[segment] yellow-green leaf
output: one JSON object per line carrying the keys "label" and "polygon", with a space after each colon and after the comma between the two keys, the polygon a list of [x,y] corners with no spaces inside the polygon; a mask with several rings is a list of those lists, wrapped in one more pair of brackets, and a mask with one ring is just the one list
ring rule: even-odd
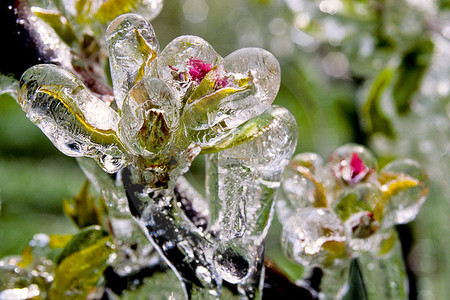
{"label": "yellow-green leaf", "polygon": [[78,252],[85,248],[89,247],[96,244],[100,240],[104,238],[109,236],[107,232],[103,230],[98,226],[91,226],[85,228],[75,235],[67,244],[59,256],[56,261],[58,265],[65,259],[74,253]]}
{"label": "yellow-green leaf", "polygon": [[130,12],[142,1],[138,0],[107,0],[102,4],[94,16],[102,23],[106,23],[112,20],[118,16]]}
{"label": "yellow-green leaf", "polygon": [[384,199],[388,199],[394,195],[407,189],[415,187],[419,185],[420,181],[416,179],[405,174],[400,174],[389,172],[381,172],[379,180],[382,184],[381,191],[382,189],[383,197]]}
{"label": "yellow-green leaf", "polygon": [[71,25],[68,21],[61,13],[36,7],[33,7],[33,12],[40,18],[48,24],[54,29],[56,33],[66,44],[70,45],[79,39],[78,38],[74,30]]}
{"label": "yellow-green leaf", "polygon": [[24,248],[21,255],[22,256],[22,260],[17,264],[20,268],[24,268],[28,266],[29,264],[33,262],[34,258],[31,247],[27,245]]}
{"label": "yellow-green leaf", "polygon": [[396,240],[396,236],[392,231],[387,237],[385,236],[380,242],[380,244],[378,254],[379,255],[381,256],[386,254],[390,252],[393,248],[395,244]]}
{"label": "yellow-green leaf", "polygon": [[251,119],[239,126],[229,134],[225,136],[221,139],[214,145],[210,145],[202,149],[202,153],[213,153],[228,149],[245,142],[251,140],[255,138],[264,132],[271,124],[274,120],[274,116],[269,113],[271,112],[267,111],[262,114],[252,119]]}
{"label": "yellow-green leaf", "polygon": [[108,236],[98,240],[93,244],[85,248],[79,250],[64,258],[58,266],[54,275],[54,280],[50,292],[50,299],[86,299],[89,293],[97,284],[104,270],[107,266],[107,261],[113,250],[111,246],[112,238]]}
{"label": "yellow-green leaf", "polygon": [[316,180],[316,179],[312,172],[307,167],[298,165],[299,166],[294,166],[297,171],[308,179],[314,184],[315,188],[314,197],[314,201],[313,206],[316,207],[327,207],[328,203],[326,195],[326,189],[322,183]]}
{"label": "yellow-green leaf", "polygon": [[157,54],[155,50],[154,49],[141,34],[138,29],[134,29],[137,41],[137,45],[139,49],[139,53],[141,53],[143,59],[143,63],[139,69],[135,80],[135,84],[141,80],[144,76],[146,67],[150,65],[150,62],[156,58]]}
{"label": "yellow-green leaf", "polygon": [[74,196],[71,200],[63,200],[63,210],[66,215],[80,228],[82,228],[93,225],[103,225],[102,215],[106,214],[105,213],[102,206],[97,203],[94,198],[90,195],[89,190],[89,182],[90,181],[86,180],[78,195]]}
{"label": "yellow-green leaf", "polygon": [[66,247],[66,246],[72,239],[74,235],[71,234],[67,235],[60,235],[55,234],[48,236],[50,237],[49,246],[52,249],[57,249]]}

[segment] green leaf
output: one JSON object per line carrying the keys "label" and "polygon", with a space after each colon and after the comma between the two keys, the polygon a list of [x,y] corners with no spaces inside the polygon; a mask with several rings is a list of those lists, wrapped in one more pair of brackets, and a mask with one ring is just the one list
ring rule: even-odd
{"label": "green leaf", "polygon": [[96,244],[100,240],[106,237],[108,237],[108,233],[100,228],[99,226],[91,226],[85,228],[75,235],[65,247],[57,259],[57,264],[59,264],[69,256],[84,249]]}
{"label": "green leaf", "polygon": [[140,67],[137,74],[135,81],[135,84],[141,80],[144,77],[145,73],[146,67],[150,65],[150,62],[154,60],[156,58],[157,54],[157,53],[153,46],[149,44],[149,43],[141,34],[139,30],[135,28],[134,30],[138,48],[139,53],[141,54],[143,59],[143,63]]}
{"label": "green leaf", "polygon": [[[202,81],[189,98],[187,102],[195,110],[201,111],[215,109],[220,105],[225,98],[236,93],[244,91],[250,88],[249,84],[244,84],[238,88],[234,87],[226,87],[215,91],[214,88],[215,83],[214,79],[209,78],[208,74]],[[205,108],[202,110],[199,108]]]}
{"label": "green leaf", "polygon": [[93,225],[103,225],[102,215],[106,215],[106,210],[101,198],[98,202],[90,195],[89,190],[90,183],[86,180],[78,194],[69,200],[63,200],[63,210],[66,216],[70,218],[75,224],[79,229]]}
{"label": "green leaf", "polygon": [[102,4],[96,13],[95,16],[100,22],[105,23],[111,21],[118,16],[130,12],[142,1],[138,0],[107,0]]}
{"label": "green leaf", "polygon": [[141,128],[139,131],[139,140],[142,147],[149,151],[153,153],[157,153],[166,146],[169,141],[171,136],[171,132],[165,120],[164,115],[160,111],[151,109],[147,113],[147,115]]}
{"label": "green leaf", "polygon": [[416,187],[420,184],[419,180],[408,175],[403,173],[387,172],[380,172],[378,180],[382,186],[382,191],[384,199],[387,201],[393,196],[399,193],[408,189]]}
{"label": "green leaf", "polygon": [[341,220],[346,221],[351,215],[360,211],[369,210],[370,210],[370,207],[365,203],[361,201],[359,201],[359,196],[353,193],[348,193],[348,194],[339,199],[338,200],[338,201],[333,207],[334,212],[339,216]]}
{"label": "green leaf", "polygon": [[263,133],[266,129],[270,127],[275,118],[271,113],[272,112],[271,108],[260,115],[256,117],[251,119],[239,126],[229,134],[220,139],[218,142],[213,145],[203,148],[202,151],[203,154],[208,153],[213,153],[228,149],[245,142],[253,139]]}
{"label": "green leaf", "polygon": [[327,207],[328,203],[326,193],[326,189],[322,183],[322,182],[318,181],[311,170],[312,165],[308,162],[301,162],[303,163],[298,165],[296,161],[291,161],[291,166],[294,167],[297,172],[309,180],[313,183],[315,187],[314,196],[315,199],[313,205],[315,207]]}
{"label": "green leaf", "polygon": [[200,83],[198,87],[193,91],[189,98],[187,102],[189,104],[204,97],[213,92],[214,92],[215,80],[215,76],[214,78],[216,68],[214,68],[214,69],[207,73],[206,75]]}
{"label": "green leaf", "polygon": [[71,25],[68,21],[61,13],[49,10],[42,9],[40,8],[34,7],[33,12],[40,18],[48,24],[54,29],[56,33],[66,44],[71,45],[78,40],[78,38],[74,30]]}
{"label": "green leaf", "polygon": [[370,89],[369,94],[365,100],[362,109],[362,115],[365,122],[365,129],[369,134],[373,134],[379,132],[384,134],[389,137],[395,137],[391,122],[387,117],[381,107],[381,102],[383,93],[392,80],[393,74],[392,70],[386,69],[379,74],[372,85]]}
{"label": "green leaf", "polygon": [[75,3],[75,7],[77,15],[78,16],[84,15],[90,12],[90,8],[92,7],[92,0],[77,0]]}
{"label": "green leaf", "polygon": [[[184,299],[185,297],[184,292],[180,284],[179,280],[173,272],[172,270],[168,269],[166,272],[153,274],[151,277],[146,278],[141,286],[135,290],[126,290],[120,298],[122,300],[147,299],[162,300],[166,300],[173,296],[172,300],[173,299]],[[149,298],[150,294],[152,296]]]}
{"label": "green leaf", "polygon": [[392,92],[397,112],[403,114],[409,112],[411,104],[412,97],[419,88],[424,74],[428,67],[433,53],[434,45],[429,39],[417,41],[409,50],[407,50],[403,56],[402,61],[397,70],[397,77]]}
{"label": "green leaf", "polygon": [[[349,288],[347,294],[342,298],[345,300],[367,300],[367,293],[364,280],[359,266],[358,259],[353,259],[350,266],[349,283]],[[382,289],[385,288],[381,286],[378,288]]]}
{"label": "green leaf", "polygon": [[58,249],[66,247],[68,243],[72,240],[74,235],[70,234],[66,235],[53,234],[48,237],[50,237],[49,246],[52,249]]}
{"label": "green leaf", "polygon": [[[74,241],[79,239],[78,234],[69,244],[74,251],[69,255],[65,256],[58,266],[54,275],[54,280],[50,292],[50,299],[86,299],[89,293],[97,284],[104,270],[107,266],[107,261],[113,250],[111,246],[112,238],[108,236],[99,239],[99,236],[82,239],[76,247]],[[100,229],[94,230],[90,233],[97,232],[93,235],[101,235]]]}
{"label": "green leaf", "polygon": [[365,293],[368,299],[408,299],[408,282],[404,264],[400,242],[394,229],[390,232],[385,233],[389,236],[387,241],[389,245],[386,247],[387,252],[382,255],[375,255],[370,252],[362,253],[358,259],[359,261],[359,270],[363,284]]}

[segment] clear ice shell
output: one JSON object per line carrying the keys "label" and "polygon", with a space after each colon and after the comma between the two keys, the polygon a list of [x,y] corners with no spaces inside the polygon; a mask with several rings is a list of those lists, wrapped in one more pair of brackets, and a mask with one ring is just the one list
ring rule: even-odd
{"label": "clear ice shell", "polygon": [[[239,283],[239,290],[247,296],[258,294],[262,263],[263,243],[273,215],[274,198],[280,183],[282,173],[295,149],[297,137],[297,129],[295,119],[285,108],[273,106],[257,118],[270,120],[267,124],[253,139],[218,153],[209,155],[207,159],[207,192],[210,204],[211,216],[211,229],[217,237],[219,244],[214,256],[215,265],[222,278],[233,283]],[[246,269],[241,267],[247,265]]]}
{"label": "clear ice shell", "polygon": [[251,85],[251,94],[242,98],[242,97],[233,98],[227,101],[224,109],[230,117],[224,120],[228,127],[235,127],[252,118],[260,114],[270,107],[278,92],[281,80],[280,67],[279,63],[275,57],[269,52],[263,49],[257,48],[244,48],[235,51],[224,58],[223,62],[223,66],[225,73],[230,75],[237,80],[243,78],[250,77]]}
{"label": "clear ice shell", "polygon": [[105,103],[93,95],[75,75],[55,65],[37,65],[30,68],[23,74],[19,84],[20,88],[18,95],[18,101],[28,118],[39,127],[57,148],[66,155],[76,157],[85,156],[93,158],[99,163],[106,172],[113,173],[123,167],[127,162],[125,154],[126,149],[116,136],[116,128],[118,121],[118,114]]}
{"label": "clear ice shell", "polygon": [[402,253],[401,245],[395,230],[390,230],[388,234],[393,234],[393,245],[389,252],[382,256],[369,252],[361,252],[358,258],[360,271],[363,279],[368,299],[408,299],[408,281]]}
{"label": "clear ice shell", "polygon": [[[376,170],[377,166],[377,161],[373,154],[370,150],[363,146],[355,144],[347,144],[340,147],[333,152],[330,156],[328,160],[328,164],[330,168],[333,175],[337,178],[338,182],[340,182],[351,185],[365,180],[367,177],[371,175],[372,170]],[[352,170],[351,164],[352,158],[355,153],[362,161],[364,165],[365,169],[358,174],[355,174]]]}
{"label": "clear ice shell", "polygon": [[378,239],[374,234],[379,230],[384,210],[384,205],[382,195],[378,186],[372,183],[360,183],[349,189],[346,189],[334,203],[332,207],[334,211],[344,223],[348,243],[349,247],[355,251],[367,251],[376,246]]}
{"label": "clear ice shell", "polygon": [[108,208],[108,217],[110,224],[111,233],[114,237],[115,249],[114,258],[111,263],[116,273],[123,277],[146,267],[152,266],[160,261],[158,254],[148,240],[143,230],[137,221],[131,218],[125,191],[119,181],[115,182],[112,178],[101,170],[91,159],[85,158],[78,158],[77,161],[81,169],[88,179],[101,194]]}
{"label": "clear ice shell", "polygon": [[193,83],[190,79],[188,74],[189,68],[188,61],[191,59],[197,59],[214,67],[220,64],[222,60],[221,56],[216,52],[210,44],[200,37],[195,36],[185,35],[176,38],[169,43],[158,56],[152,68],[152,76],[160,78],[162,80],[168,85],[174,88],[178,93],[178,97],[180,102]]}
{"label": "clear ice shell", "polygon": [[330,257],[330,251],[327,250],[327,247],[343,247],[346,240],[344,225],[334,212],[326,208],[305,207],[297,210],[296,214],[288,220],[287,224],[284,226],[282,236],[282,246],[287,256],[297,262],[307,267],[320,266],[327,264]]}
{"label": "clear ice shell", "polygon": [[425,201],[429,191],[428,182],[428,176],[425,171],[418,162],[410,159],[398,159],[387,165],[380,171],[380,177],[385,176],[391,177],[392,179],[383,184],[381,188],[386,197],[386,214],[384,222],[384,226],[391,226],[397,224],[405,224],[415,219],[421,207]]}
{"label": "clear ice shell", "polygon": [[313,206],[318,207],[320,206],[325,207],[327,203],[325,186],[327,177],[326,170],[323,165],[323,160],[318,154],[306,152],[306,153],[297,154],[290,162],[283,173],[283,178],[277,204],[277,212],[280,221],[284,225],[291,216],[295,213],[298,208],[309,207]]}
{"label": "clear ice shell", "polygon": [[233,284],[237,284],[242,282],[249,274],[251,269],[250,263],[251,259],[243,248],[238,246],[232,246],[228,245],[224,247],[220,245],[215,251],[213,258],[214,266],[219,275],[226,281]]}
{"label": "clear ice shell", "polygon": [[222,280],[213,267],[212,258],[213,244],[203,232],[203,230],[190,221],[181,208],[181,204],[174,193],[173,189],[166,189],[154,190],[141,184],[139,170],[131,166],[120,171],[130,206],[134,207],[135,215],[142,228],[146,228],[148,238],[166,261],[179,278],[183,285],[188,298],[201,287],[203,291],[210,291],[214,293],[219,293]]}
{"label": "clear ice shell", "polygon": [[346,299],[349,289],[349,277],[351,260],[345,259],[343,260],[335,261],[335,264],[326,268],[322,268],[323,273],[322,278],[320,284],[320,291],[318,299],[323,300],[341,300]]}
{"label": "clear ice shell", "polygon": [[[194,36],[182,36],[173,40],[160,54],[153,65],[152,76],[158,77],[170,86],[177,90],[180,103],[186,103],[181,117],[187,134],[195,143],[206,144],[220,135],[223,131],[231,129],[260,114],[270,106],[277,94],[280,82],[280,65],[273,55],[264,50],[255,48],[248,48],[235,51],[223,59],[216,52],[205,40]],[[211,69],[199,84],[191,78],[190,71],[192,67],[189,62],[193,60],[199,60],[203,64],[208,65]],[[196,93],[201,98],[195,99],[188,98]],[[209,85],[204,83],[210,81]]]}
{"label": "clear ice shell", "polygon": [[147,158],[153,157],[160,154],[161,150],[169,144],[171,136],[179,127],[179,115],[180,107],[176,99],[174,91],[161,80],[157,78],[145,77],[132,87],[127,96],[122,107],[121,116],[118,132],[121,139],[132,150],[134,155],[141,155]]}
{"label": "clear ice shell", "polygon": [[159,45],[154,33],[153,27],[146,19],[139,15],[130,13],[119,16],[111,22],[106,31],[107,48],[109,56],[111,75],[113,83],[115,100],[120,110],[128,92],[136,82],[140,80],[147,71],[150,64],[156,57],[159,51]]}
{"label": "clear ice shell", "polygon": [[260,243],[267,232],[269,216],[265,214],[272,210],[273,197],[280,184],[281,175],[295,149],[297,139],[296,135],[297,131],[295,119],[290,112],[280,106],[273,106],[258,117],[271,119],[270,121],[254,139],[208,157],[207,191],[211,207],[211,228],[220,230],[220,239],[225,241],[240,237],[245,233],[246,238],[257,239]]}

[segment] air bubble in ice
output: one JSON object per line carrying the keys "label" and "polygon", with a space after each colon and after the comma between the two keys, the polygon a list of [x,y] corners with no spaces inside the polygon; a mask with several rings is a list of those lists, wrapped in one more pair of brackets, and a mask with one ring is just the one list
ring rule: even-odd
{"label": "air bubble in ice", "polygon": [[219,250],[214,254],[214,265],[216,270],[223,279],[231,283],[235,284],[240,282],[247,276],[249,269],[249,262],[243,256],[232,249],[228,248],[223,251]]}

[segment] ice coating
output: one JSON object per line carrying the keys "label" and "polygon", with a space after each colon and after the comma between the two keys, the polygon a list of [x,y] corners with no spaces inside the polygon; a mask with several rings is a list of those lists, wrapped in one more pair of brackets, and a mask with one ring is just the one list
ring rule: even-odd
{"label": "ice coating", "polygon": [[98,161],[105,171],[112,173],[123,167],[126,163],[125,147],[116,136],[116,128],[118,120],[118,114],[105,103],[93,95],[74,75],[60,67],[53,65],[37,65],[27,70],[23,75],[20,81],[20,89],[18,95],[18,101],[28,118],[37,125],[60,151],[67,155],[76,157],[83,156],[91,157]]}
{"label": "ice coating", "polygon": [[[115,172],[131,161],[138,165],[146,175],[142,177],[149,183],[164,185],[165,178],[171,177],[167,173],[183,172],[202,148],[213,149],[217,143],[224,143],[228,137],[239,139],[234,132],[238,126],[261,113],[270,106],[278,90],[280,82],[279,64],[273,56],[265,50],[254,48],[241,49],[222,59],[205,40],[194,36],[182,36],[173,40],[159,55],[159,47],[151,25],[142,17],[135,14],[125,14],[112,21],[106,32],[111,71],[118,113],[97,99],[72,75],[55,67],[38,67],[27,72],[46,79],[52,75],[44,74],[46,68],[68,80],[56,81],[59,92],[78,87],[76,95],[65,95],[68,105],[55,107],[64,113],[65,107],[75,109],[74,114],[68,113],[67,123],[41,122],[41,128],[56,142],[51,132],[56,132],[68,141],[58,141],[58,149],[69,155],[92,157],[109,172]],[[75,123],[81,125],[68,135],[63,127]],[[91,144],[101,144],[101,149]]]}
{"label": "ice coating", "polygon": [[318,208],[308,207],[299,209],[295,215],[289,219],[283,231],[282,242],[287,256],[300,263],[306,266],[320,266],[329,262],[327,260],[332,261],[333,252],[342,252],[346,240],[344,227],[341,220],[330,210],[325,208]]}
{"label": "ice coating", "polygon": [[[131,210],[141,225],[147,229],[149,238],[184,283],[187,295],[192,295],[198,292],[219,295],[222,279],[237,284],[242,295],[252,299],[260,293],[261,285],[263,242],[272,216],[273,200],[283,169],[295,149],[296,139],[296,126],[294,118],[286,109],[274,106],[260,116],[261,130],[248,137],[237,146],[219,153],[225,153],[218,161],[224,160],[224,168],[228,167],[234,159],[237,168],[239,162],[246,166],[242,169],[247,171],[244,184],[241,178],[233,177],[233,173],[228,170],[228,175],[217,177],[221,184],[229,184],[229,189],[222,191],[230,197],[235,184],[249,185],[238,198],[234,199],[235,203],[231,203],[231,199],[224,199],[229,202],[224,206],[210,204],[211,215],[209,222],[215,222],[213,215],[220,215],[229,207],[236,205],[246,205],[242,226],[242,234],[229,236],[224,219],[219,217],[220,231],[205,234],[205,221],[189,218],[189,210],[183,210],[183,194],[190,193],[185,181],[180,181],[176,194],[172,190],[170,181],[165,189],[156,190],[140,182],[141,175],[139,169],[132,166],[122,171],[121,175]],[[189,207],[199,207],[198,204]]]}
{"label": "ice coating", "polygon": [[396,224],[405,224],[415,219],[429,192],[428,185],[428,177],[424,169],[416,161],[409,159],[398,159],[387,165],[380,171],[380,175],[383,179],[383,184],[381,188],[385,196],[389,198],[386,205],[388,210],[385,221],[387,225]]}
{"label": "ice coating", "polygon": [[156,39],[152,25],[142,17],[136,14],[125,14],[115,19],[108,27],[106,33],[107,46],[113,83],[115,100],[120,109],[129,90],[144,76],[152,60],[156,57],[159,50],[159,45]]}
{"label": "ice coating", "polygon": [[247,120],[263,112],[273,101],[278,92],[279,87],[281,80],[279,63],[275,57],[269,52],[263,49],[257,48],[243,48],[235,51],[224,58],[223,66],[226,73],[231,73],[235,80],[242,78],[248,77],[253,85],[251,92],[248,96],[230,101],[229,108],[234,117],[226,121],[228,126],[232,126],[239,122],[243,119]]}
{"label": "ice coating", "polygon": [[[182,36],[175,39],[159,54],[152,30],[140,17],[130,14],[120,17],[109,26],[108,32],[111,66],[117,65],[118,75],[112,74],[113,78],[122,78],[118,88],[126,93],[124,100],[116,95],[116,100],[121,108],[121,118],[119,122],[119,136],[134,155],[139,155],[150,161],[144,164],[164,169],[170,160],[175,161],[170,164],[181,170],[188,165],[190,161],[182,162],[187,156],[194,157],[186,152],[193,147],[207,148],[212,147],[233,132],[234,128],[261,113],[270,106],[278,90],[280,82],[279,65],[273,55],[261,49],[251,48],[235,51],[223,60],[204,39],[193,36]],[[133,48],[135,52],[130,52],[141,59],[134,66],[124,60],[122,65],[120,50],[127,51],[128,47]],[[142,34],[135,27],[146,28]],[[169,158],[165,160],[156,158],[163,156]],[[118,82],[114,81],[115,91]],[[151,30],[152,34],[143,35]],[[181,155],[172,155],[176,151]],[[126,75],[122,69],[129,71]]]}
{"label": "ice coating", "polygon": [[[255,139],[208,157],[208,173],[209,191],[210,202],[220,207],[213,206],[211,214],[211,226],[220,228],[220,239],[226,241],[243,235],[245,230],[248,237],[257,238],[261,235],[265,235],[265,224],[261,229],[262,221],[256,217],[262,213],[258,209],[266,209],[272,205],[272,197],[278,188],[282,172],[292,154],[296,144],[296,123],[292,115],[284,108],[273,106],[259,117],[267,123],[257,135]],[[268,122],[266,116],[271,116]],[[261,194],[261,190],[266,192]]]}
{"label": "ice coating", "polygon": [[[119,17],[111,23],[107,30],[107,41],[116,106],[110,107],[91,94],[75,76],[57,66],[39,66],[28,70],[22,78],[20,103],[31,120],[37,124],[64,153],[74,156],[85,156],[93,158],[108,172],[118,172],[116,182],[98,172],[94,164],[80,158],[80,164],[88,177],[102,193],[110,210],[109,220],[117,249],[111,259],[113,268],[118,274],[127,275],[153,263],[153,250],[158,251],[182,282],[188,297],[219,297],[223,280],[236,284],[241,296],[252,299],[261,297],[264,270],[263,266],[264,240],[273,215],[274,198],[280,185],[281,175],[296,146],[297,127],[294,118],[286,109],[271,105],[278,91],[280,83],[280,67],[274,56],[265,50],[254,48],[241,49],[223,58],[202,38],[185,35],[174,40],[160,53],[151,25],[140,16],[128,14]],[[208,204],[181,176],[201,151],[209,153]],[[153,247],[143,240],[142,229]],[[134,217],[133,221],[125,217],[130,214]],[[63,138],[66,148],[59,145]]]}
{"label": "ice coating", "polygon": [[257,293],[259,280],[254,278],[260,275],[260,271],[257,266],[262,264],[262,258],[263,242],[270,224],[273,212],[274,197],[280,184],[281,174],[296,146],[296,125],[294,117],[284,108],[273,106],[257,118],[265,121],[267,125],[263,127],[254,139],[218,153],[209,155],[207,159],[207,170],[208,194],[211,211],[211,228],[220,243],[220,247],[216,250],[214,260],[218,273],[228,282],[241,284],[243,293],[251,298]]}
{"label": "ice coating", "polygon": [[160,79],[149,77],[145,77],[135,85],[133,87],[128,94],[122,108],[122,117],[119,123],[119,134],[122,140],[126,142],[135,153],[149,158],[162,153],[168,146],[171,141],[172,133],[179,129],[179,113],[180,107],[176,100],[175,92]]}
{"label": "ice coating", "polygon": [[208,42],[201,38],[196,36],[185,35],[177,38],[170,42],[159,55],[158,58],[153,67],[152,76],[161,78],[165,82],[176,89],[179,93],[178,97],[182,98],[190,89],[195,88],[198,83],[189,72],[191,68],[189,61],[193,59],[200,61],[205,64],[209,64],[212,69],[220,63],[222,59],[220,56]]}
{"label": "ice coating", "polygon": [[235,127],[260,114],[270,106],[278,92],[280,81],[280,65],[273,55],[263,49],[253,48],[246,48],[235,51],[223,59],[222,63],[215,68],[215,64],[211,62],[212,70],[208,72],[199,85],[192,93],[187,102],[184,112],[186,128],[192,136],[198,136],[198,142],[203,143],[216,138],[222,132]]}
{"label": "ice coating", "polygon": [[155,61],[152,67],[152,76],[162,79],[165,83],[174,88],[180,105],[184,105],[183,112],[180,118],[183,129],[189,137],[199,144],[205,144],[219,138],[221,133],[236,127],[267,109],[273,101],[279,87],[280,81],[279,65],[273,55],[264,50],[255,48],[248,48],[236,51],[223,59],[218,54],[205,40],[194,36],[181,36],[168,44]]}
{"label": "ice coating", "polygon": [[48,256],[51,250],[49,244],[50,236],[42,234],[35,234],[26,247],[28,251],[28,257],[29,261],[24,265],[24,256],[7,256],[0,259],[0,299],[16,299],[39,298],[49,298],[49,288],[42,288],[42,284],[49,286],[54,283],[54,272],[57,266],[54,261],[48,258]]}
{"label": "ice coating", "polygon": [[378,186],[372,183],[362,183],[346,190],[341,194],[339,198],[335,200],[332,206],[333,210],[342,221],[344,221],[346,233],[348,237],[348,246],[356,251],[367,250],[373,247],[377,239],[372,237],[378,230],[381,225],[381,220],[383,215],[384,205],[381,192]]}
{"label": "ice coating", "polygon": [[335,150],[330,156],[328,163],[334,175],[345,183],[351,185],[358,183],[366,179],[366,176],[370,176],[371,170],[375,170],[377,167],[377,162],[371,151],[363,146],[354,144],[347,144]]}
{"label": "ice coating", "polygon": [[193,292],[192,289],[200,289],[200,292],[219,294],[221,286],[221,279],[212,264],[212,252],[213,244],[203,233],[201,229],[194,225],[187,217],[181,209],[181,205],[171,189],[153,190],[147,188],[139,183],[139,170],[133,167],[122,170],[122,176],[131,210],[143,228],[147,229],[147,236],[182,282],[188,299]]}
{"label": "ice coating", "polygon": [[163,0],[140,0],[138,6],[132,10],[137,14],[143,16],[144,18],[148,20],[152,20],[157,16],[159,15],[163,7]]}
{"label": "ice coating", "polygon": [[151,266],[159,262],[159,258],[155,249],[147,239],[144,230],[137,221],[131,218],[126,196],[123,187],[119,181],[116,182],[98,167],[96,163],[89,159],[85,158],[77,158],[78,163],[83,172],[96,189],[101,193],[107,207],[111,233],[114,237],[115,253],[111,258],[112,262],[112,266],[117,274],[124,276],[134,273],[142,268]]}
{"label": "ice coating", "polygon": [[391,229],[385,234],[392,239],[392,245],[388,252],[381,255],[378,253],[370,252],[366,252],[359,256],[358,260],[361,272],[364,279],[367,295],[369,299],[404,299],[408,298],[408,282],[403,278],[406,278],[406,271],[402,254],[401,244],[396,232]]}
{"label": "ice coating", "polygon": [[298,154],[292,159],[284,171],[279,200],[277,203],[277,209],[281,222],[286,222],[295,212],[299,208],[314,206],[317,207],[327,207],[327,198],[325,186],[327,178],[324,172],[323,160],[318,154],[306,152]]}
{"label": "ice coating", "polygon": [[[282,244],[287,256],[308,268],[318,266],[324,268],[324,275],[321,290],[325,298],[342,299],[346,291],[345,284],[348,279],[337,278],[349,273],[350,269],[355,267],[353,258],[360,257],[363,263],[360,267],[368,278],[372,278],[371,270],[378,274],[387,271],[386,280],[379,278],[373,282],[389,282],[397,286],[379,292],[379,286],[373,285],[369,282],[369,292],[382,298],[398,297],[405,294],[404,283],[399,275],[403,267],[398,240],[391,227],[396,224],[402,224],[412,221],[416,216],[428,193],[428,177],[422,167],[416,162],[410,159],[398,159],[388,164],[380,172],[376,171],[377,162],[369,149],[355,144],[347,144],[337,149],[330,155],[327,164],[323,164],[320,157],[313,153],[302,153],[294,157],[286,169],[277,208],[279,219],[284,226]],[[326,197],[325,201],[320,200]]]}

